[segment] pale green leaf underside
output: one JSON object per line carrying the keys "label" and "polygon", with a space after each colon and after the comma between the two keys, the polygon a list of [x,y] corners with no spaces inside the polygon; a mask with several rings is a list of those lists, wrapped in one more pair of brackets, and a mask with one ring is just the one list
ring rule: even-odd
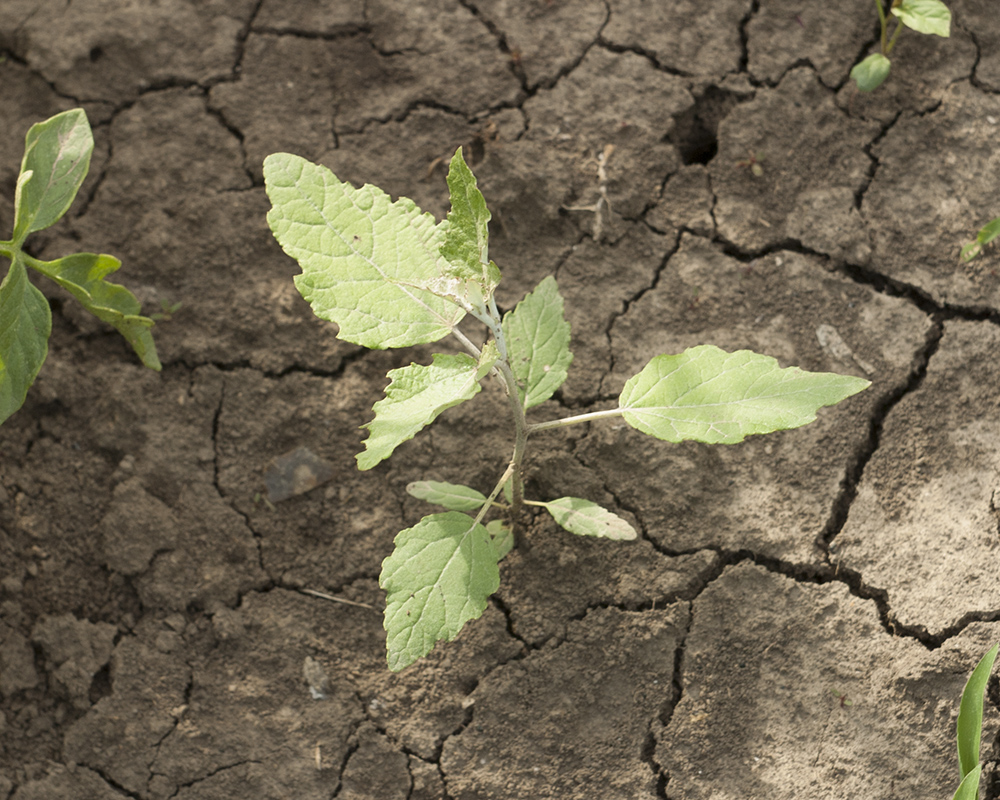
{"label": "pale green leaf underside", "polygon": [[445,410],[473,397],[481,388],[479,382],[492,365],[483,368],[476,360],[465,354],[449,355],[435,354],[431,365],[413,364],[388,372],[391,382],[386,389],[385,398],[374,404],[375,419],[365,425],[369,432],[364,451],[356,456],[359,469],[367,470],[389,457],[398,445],[408,440]]}
{"label": "pale green leaf underside", "polygon": [[499,588],[498,555],[487,528],[466,515],[455,511],[426,516],[416,525],[400,532],[395,539],[395,550],[383,561],[379,584],[386,593],[384,627],[387,633],[387,659],[390,670],[399,671],[430,652],[437,641],[454,639],[466,622],[479,617],[486,607],[488,597]]}
{"label": "pale green leaf underside", "polygon": [[997,656],[1000,645],[994,645],[983,657],[968,680],[962,694],[957,723],[957,746],[959,759],[960,773],[963,779],[979,765],[980,757],[980,746],[983,710],[983,696]]}
{"label": "pale green leaf underside", "polygon": [[122,262],[107,254],[78,253],[50,262],[27,258],[28,265],[50,278],[72,294],[90,313],[117,329],[128,342],[147,367],[159,371],[161,366],[151,332],[154,321],[140,314],[141,304],[127,288],[105,281],[106,276],[118,270]]}
{"label": "pale green leaf underside", "polygon": [[51,312],[48,302],[39,290],[29,282],[26,270],[18,253],[0,287],[0,424],[20,408],[47,355],[47,344],[51,329]]}
{"label": "pale green leaf underside", "polygon": [[336,178],[329,169],[285,152],[268,156],[263,164],[266,189],[272,205],[266,219],[284,251],[299,262],[303,272],[294,279],[297,287],[319,317],[339,324],[339,338],[373,349],[395,348],[436,341],[449,333],[465,313],[460,307],[426,290],[426,286],[440,278],[446,265],[440,253],[447,223],[437,224],[431,215],[422,213],[412,201],[402,197],[394,203],[384,191],[368,184],[358,189]]}
{"label": "pale green leaf underside", "polygon": [[561,527],[574,534],[619,540],[634,540],[637,536],[635,529],[625,520],[591,501],[574,497],[564,497],[551,501],[537,504],[544,507]]}
{"label": "pale green leaf underside", "polygon": [[406,486],[406,490],[410,495],[427,502],[439,505],[454,511],[475,511],[481,508],[487,501],[487,497],[480,492],[470,487],[445,482],[425,480],[413,482]]}
{"label": "pale green leaf underside", "polygon": [[503,328],[512,369],[519,385],[523,387],[522,398],[525,409],[530,408],[547,400],[564,382],[573,357],[569,349],[570,339],[570,326],[564,316],[564,304],[554,277],[548,276],[503,319]]}
{"label": "pale green leaf underside", "polygon": [[639,430],[666,441],[677,442],[687,440],[728,444],[740,442],[747,436],[799,427],[815,420],[819,407],[833,405],[869,386],[870,382],[860,378],[829,373],[808,373],[796,367],[782,369],[774,358],[745,350],[729,353],[711,345],[701,345],[679,354],[657,356],[626,383],[619,400],[625,422]]}
{"label": "pale green leaf underside", "polygon": [[946,38],[950,36],[951,13],[947,6],[940,0],[904,0],[901,4],[891,9],[893,14],[897,16],[906,26],[921,33],[937,35]]}
{"label": "pale green leaf underside", "polygon": [[[93,148],[93,138],[85,112],[81,109],[74,109],[56,115],[31,127],[26,135],[25,149],[16,196],[13,241],[18,247],[29,233],[49,227],[67,211],[87,173]],[[29,171],[32,176],[23,179]]]}
{"label": "pale green leaf underside", "polygon": [[880,53],[872,53],[852,68],[850,76],[856,83],[859,89],[866,92],[872,91],[882,84],[890,73],[891,61]]}

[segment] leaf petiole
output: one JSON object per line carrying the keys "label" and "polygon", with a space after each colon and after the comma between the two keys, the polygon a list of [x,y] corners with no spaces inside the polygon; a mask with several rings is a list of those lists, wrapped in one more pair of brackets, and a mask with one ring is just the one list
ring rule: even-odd
{"label": "leaf petiole", "polygon": [[582,423],[589,422],[593,420],[621,416],[626,409],[618,408],[601,411],[587,413],[528,425],[528,434],[542,431],[560,428]]}

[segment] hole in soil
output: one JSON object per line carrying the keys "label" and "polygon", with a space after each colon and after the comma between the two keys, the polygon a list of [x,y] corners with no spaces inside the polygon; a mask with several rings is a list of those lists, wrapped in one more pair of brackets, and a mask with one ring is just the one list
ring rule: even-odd
{"label": "hole in soil", "polygon": [[89,700],[93,704],[104,697],[109,696],[112,691],[112,685],[110,675],[110,665],[107,664],[94,675],[89,691]]}
{"label": "hole in soil", "polygon": [[721,121],[739,101],[734,95],[715,86],[709,86],[690,109],[675,117],[675,128],[666,139],[677,148],[685,165],[695,163],[708,164],[717,153],[718,147],[717,136],[718,126]]}
{"label": "hole in soil", "polygon": [[98,61],[104,57],[105,53],[101,47],[98,46],[91,49],[89,53],[89,60],[93,63]]}

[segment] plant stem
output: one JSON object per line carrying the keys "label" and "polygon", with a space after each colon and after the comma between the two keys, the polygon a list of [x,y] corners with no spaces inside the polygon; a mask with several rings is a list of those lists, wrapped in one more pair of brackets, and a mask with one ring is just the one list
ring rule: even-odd
{"label": "plant stem", "polygon": [[538,423],[532,424],[528,426],[528,433],[532,433],[569,426],[574,424],[578,424],[598,419],[620,416],[624,413],[624,409],[618,408],[594,412]]}
{"label": "plant stem", "polygon": [[886,29],[887,23],[886,14],[883,5],[883,0],[875,0],[877,10],[880,22],[880,52],[884,55],[886,55]]}

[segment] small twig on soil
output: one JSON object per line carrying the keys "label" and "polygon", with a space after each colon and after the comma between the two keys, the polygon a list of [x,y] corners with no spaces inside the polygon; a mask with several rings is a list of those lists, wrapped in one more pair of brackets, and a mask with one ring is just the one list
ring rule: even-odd
{"label": "small twig on soil", "polygon": [[306,589],[301,589],[302,592],[330,601],[377,611],[375,607],[365,603],[358,602],[336,597],[316,590]]}

